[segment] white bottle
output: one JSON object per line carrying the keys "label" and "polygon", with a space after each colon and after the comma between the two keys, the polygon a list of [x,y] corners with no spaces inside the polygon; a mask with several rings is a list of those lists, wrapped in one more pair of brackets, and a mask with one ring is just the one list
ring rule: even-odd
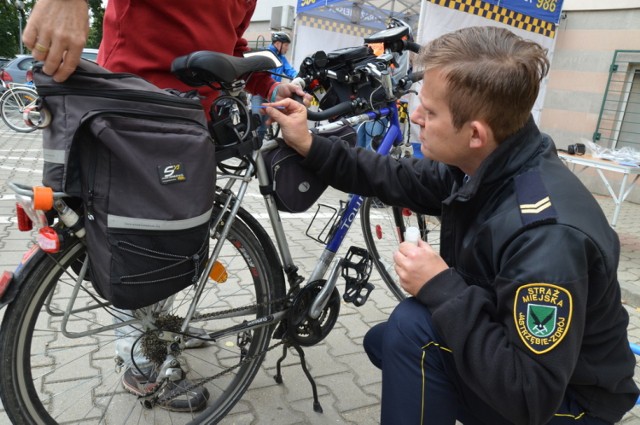
{"label": "white bottle", "polygon": [[406,242],[410,242],[415,244],[418,245],[418,241],[420,238],[420,232],[419,228],[415,227],[407,227],[405,231],[405,240]]}

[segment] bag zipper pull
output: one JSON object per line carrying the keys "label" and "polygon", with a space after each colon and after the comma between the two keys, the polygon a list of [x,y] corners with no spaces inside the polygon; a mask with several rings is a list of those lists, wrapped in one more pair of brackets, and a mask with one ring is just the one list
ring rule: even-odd
{"label": "bag zipper pull", "polygon": [[94,221],[94,216],[92,212],[93,202],[94,192],[91,188],[88,192],[88,199],[86,203],[86,211],[87,217],[90,221]]}

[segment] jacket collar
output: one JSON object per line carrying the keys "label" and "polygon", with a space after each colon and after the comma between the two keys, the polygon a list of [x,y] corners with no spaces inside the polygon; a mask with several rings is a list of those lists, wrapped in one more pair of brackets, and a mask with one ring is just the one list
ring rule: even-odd
{"label": "jacket collar", "polygon": [[505,180],[518,174],[528,161],[539,152],[544,147],[543,139],[539,130],[532,117],[530,116],[528,121],[522,128],[502,142],[481,164],[476,173],[469,181],[461,187],[456,196],[458,200],[467,200],[475,195],[481,185],[487,185],[501,180]]}

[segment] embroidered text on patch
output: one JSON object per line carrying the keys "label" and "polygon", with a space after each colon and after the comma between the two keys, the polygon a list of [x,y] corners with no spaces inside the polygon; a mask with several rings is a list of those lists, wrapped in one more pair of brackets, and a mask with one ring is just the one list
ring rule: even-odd
{"label": "embroidered text on patch", "polygon": [[514,318],[517,331],[521,339],[530,350],[537,354],[543,354],[555,348],[567,334],[570,326],[572,314],[572,298],[570,293],[565,289],[556,285],[543,283],[534,283],[521,286],[517,291],[514,302]]}

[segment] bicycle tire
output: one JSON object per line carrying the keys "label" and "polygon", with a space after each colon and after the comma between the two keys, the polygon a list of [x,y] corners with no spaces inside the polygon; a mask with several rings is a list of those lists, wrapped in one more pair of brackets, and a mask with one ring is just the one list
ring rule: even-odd
{"label": "bicycle tire", "polygon": [[[195,413],[173,412],[156,407],[145,409],[138,399],[123,390],[121,380],[124,368],[118,371],[113,362],[117,337],[113,330],[82,338],[70,338],[62,332],[60,318],[52,315],[62,311],[66,305],[68,294],[86,257],[85,246],[76,240],[58,254],[43,256],[28,272],[15,299],[7,308],[0,331],[0,375],[0,389],[4,408],[14,424],[40,423],[53,424],[62,422],[103,423],[216,423],[229,412],[246,391],[259,369],[269,344],[274,325],[209,341],[205,347],[183,350],[180,361],[188,365],[189,379],[196,380],[214,376],[221,371],[235,365],[236,369],[203,384],[209,390],[210,396],[207,409]],[[284,280],[275,249],[270,240],[257,240],[267,234],[261,227],[257,229],[238,218],[233,224],[218,260],[225,265],[228,276],[227,282],[218,283],[211,280],[200,299],[198,310],[199,315],[224,311],[242,305],[258,303],[254,311],[235,318],[215,317],[192,324],[210,332],[273,313],[277,309],[276,302],[285,295]],[[95,311],[76,311],[68,328],[75,333],[114,321],[110,307],[103,306]],[[194,288],[188,288],[176,294],[170,313],[180,315],[188,306]],[[95,291],[86,280],[83,284],[82,305],[95,305]],[[243,348],[239,347],[240,336],[248,343]],[[218,233],[212,228],[212,238]]]}
{"label": "bicycle tire", "polygon": [[37,92],[31,89],[20,87],[8,89],[0,98],[0,115],[7,126],[16,132],[27,133],[37,130],[37,126],[33,126],[26,123],[23,116],[24,109],[29,105],[36,101],[38,97]]}
{"label": "bicycle tire", "polygon": [[360,213],[361,225],[366,246],[371,256],[376,269],[391,293],[399,300],[405,299],[406,295],[398,282],[398,278],[393,266],[393,254],[402,240],[399,235],[406,227],[414,226],[419,228],[423,240],[427,242],[438,252],[440,241],[440,222],[437,217],[416,213],[406,208],[389,206],[374,198],[365,198]]}

